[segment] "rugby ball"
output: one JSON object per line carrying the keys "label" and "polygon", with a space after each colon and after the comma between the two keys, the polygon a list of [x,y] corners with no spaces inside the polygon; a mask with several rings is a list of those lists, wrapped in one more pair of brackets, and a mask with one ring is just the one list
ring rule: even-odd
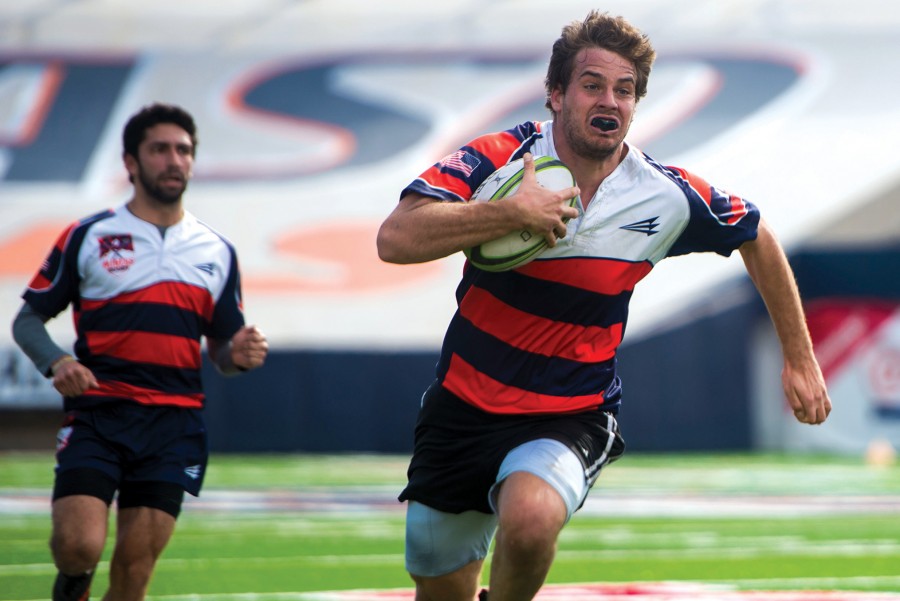
{"label": "rugby ball", "polygon": [[[499,238],[465,250],[465,255],[472,264],[483,270],[494,272],[504,271],[523,266],[535,258],[548,246],[543,236],[536,235],[527,230],[521,230],[512,232]],[[492,202],[499,201],[512,195],[516,192],[524,176],[524,159],[517,159],[500,168],[483,181],[470,200],[474,202]],[[534,157],[535,172],[538,183],[549,189],[559,190],[575,186],[574,176],[563,163],[549,156]],[[576,196],[567,201],[569,206],[577,206],[578,197]]]}

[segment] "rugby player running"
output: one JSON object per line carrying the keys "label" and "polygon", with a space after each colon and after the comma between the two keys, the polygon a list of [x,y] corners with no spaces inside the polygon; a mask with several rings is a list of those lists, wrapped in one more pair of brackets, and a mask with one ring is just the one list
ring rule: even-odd
{"label": "rugby player running", "polygon": [[[545,82],[550,121],[523,123],[511,129],[478,137],[425,171],[401,192],[399,203],[379,229],[376,248],[384,262],[407,264],[435,260],[524,228],[544,237],[550,246],[537,260],[514,270],[490,274],[467,263],[457,290],[458,309],[448,326],[434,382],[422,397],[407,485],[399,497],[407,502],[406,567],[416,585],[416,601],[524,601],[536,596],[553,562],[559,533],[585,499],[603,466],[619,457],[625,448],[616,419],[622,388],[616,372],[616,350],[621,342],[633,287],[663,258],[695,252],[740,253],[747,271],[766,304],[783,351],[782,387],[797,420],[810,425],[824,423],[832,406],[814,353],[797,288],[783,249],[753,203],[714,187],[683,169],[661,165],[625,141],[638,101],[644,96],[655,53],[648,38],[625,19],[592,10],[584,20],[568,24],[554,43]],[[480,183],[498,167],[525,156],[526,175],[517,193],[502,202],[466,203]],[[532,156],[550,156],[561,160],[573,173],[578,187],[554,192],[537,185]],[[489,592],[478,587],[491,540],[496,542],[491,564]],[[574,194],[581,194],[578,208],[564,206]]]}
{"label": "rugby player running", "polygon": [[[52,601],[85,601],[107,538],[110,505],[116,493],[118,508],[115,547],[111,557],[106,601],[142,601],[157,560],[172,536],[185,491],[198,496],[205,475],[208,456],[206,429],[202,418],[201,341],[205,336],[209,355],[219,371],[230,375],[262,366],[268,351],[267,339],[255,326],[245,325],[236,252],[232,244],[184,209],[181,198],[192,175],[197,142],[193,116],[175,105],[154,104],[142,109],[127,122],[123,134],[123,162],[133,186],[133,196],[125,203],[72,224],[61,234],[23,295],[24,302],[13,324],[14,339],[64,398],[65,420],[57,438],[57,465],[53,492],[51,550],[58,573],[52,592]],[[58,347],[44,325],[71,304],[77,337],[73,354]]]}

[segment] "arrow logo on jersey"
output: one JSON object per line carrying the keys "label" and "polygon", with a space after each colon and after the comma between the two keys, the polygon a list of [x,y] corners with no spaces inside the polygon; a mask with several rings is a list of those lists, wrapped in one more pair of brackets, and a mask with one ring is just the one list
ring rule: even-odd
{"label": "arrow logo on jersey", "polygon": [[195,268],[206,273],[211,276],[214,274],[215,267],[215,263],[202,263],[194,265]]}
{"label": "arrow logo on jersey", "polygon": [[620,227],[620,229],[646,234],[648,237],[660,232],[656,229],[659,225],[658,221],[659,216],[654,217],[639,221]]}

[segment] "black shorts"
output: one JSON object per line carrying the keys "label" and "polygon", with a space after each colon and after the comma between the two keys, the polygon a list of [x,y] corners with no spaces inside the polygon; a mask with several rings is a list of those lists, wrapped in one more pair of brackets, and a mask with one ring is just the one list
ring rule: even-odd
{"label": "black shorts", "polygon": [[161,494],[171,501],[175,498],[175,487],[196,496],[200,493],[208,459],[208,439],[200,410],[161,406],[150,406],[124,402],[104,404],[84,410],[69,411],[57,438],[55,499],[70,494],[91,494],[100,498],[110,496],[110,490],[120,490],[120,504],[141,505],[141,498]]}
{"label": "black shorts", "polygon": [[619,458],[624,453],[625,443],[615,425],[611,431],[606,427],[613,422],[606,411],[595,410],[566,414],[537,414],[515,415],[487,413],[463,401],[436,383],[425,393],[416,426],[414,452],[408,471],[408,484],[399,497],[400,501],[415,500],[440,511],[455,513],[471,510],[492,514],[488,501],[488,492],[495,481],[500,466],[509,451],[528,441],[544,438],[556,440],[566,445],[576,453],[585,468],[588,481],[592,484],[603,465]]}

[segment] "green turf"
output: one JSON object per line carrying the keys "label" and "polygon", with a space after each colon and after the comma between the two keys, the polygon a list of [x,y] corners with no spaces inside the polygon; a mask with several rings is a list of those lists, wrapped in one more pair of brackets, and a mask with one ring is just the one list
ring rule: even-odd
{"label": "green turf", "polygon": [[[634,455],[607,468],[591,497],[612,505],[640,500],[652,504],[668,498],[722,502],[775,498],[797,506],[791,514],[725,516],[702,512],[685,516],[653,515],[652,511],[632,516],[602,517],[587,513],[577,514],[561,536],[558,557],[547,581],[555,583],[683,580],[723,583],[745,589],[810,589],[884,591],[900,591],[900,509],[892,510],[889,505],[900,498],[900,467],[872,468],[853,458],[791,457],[776,455],[682,455],[670,457]],[[403,569],[403,511],[327,513],[314,510],[266,512],[237,507],[213,511],[188,506],[180,519],[175,537],[163,555],[150,590],[152,598],[196,594],[295,592],[338,589],[408,587],[410,582]],[[406,463],[404,456],[213,456],[205,490],[211,496],[222,491],[322,492],[355,490],[394,494],[402,487]],[[48,512],[7,512],[0,514],[0,601],[46,600],[54,572],[47,548]],[[12,453],[0,456],[0,502],[28,495],[46,496],[52,481],[52,456]],[[857,500],[880,500],[881,511],[849,511],[839,503]],[[836,496],[837,509],[815,512],[823,496]],[[104,561],[96,580],[95,599],[104,591],[107,565]]]}

